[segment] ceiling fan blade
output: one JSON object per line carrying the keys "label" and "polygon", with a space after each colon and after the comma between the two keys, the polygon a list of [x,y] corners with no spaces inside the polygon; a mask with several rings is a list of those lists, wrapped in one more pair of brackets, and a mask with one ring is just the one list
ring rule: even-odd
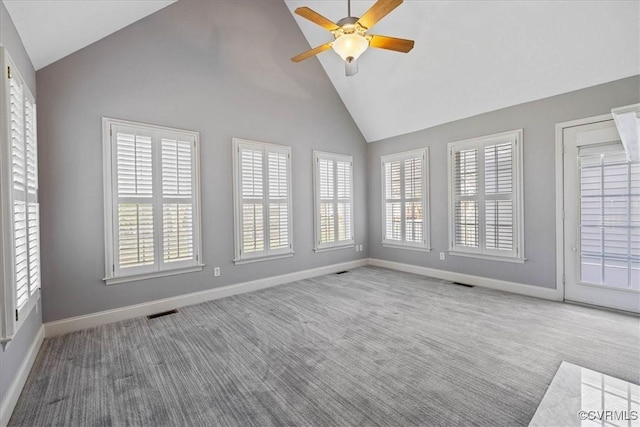
{"label": "ceiling fan blade", "polygon": [[357,61],[354,61],[350,62],[345,62],[345,75],[348,77],[352,76],[358,73],[358,65]]}
{"label": "ceiling fan blade", "polygon": [[403,0],[379,0],[359,18],[358,23],[363,27],[367,29],[371,28],[379,21],[401,4],[403,3]]}
{"label": "ceiling fan blade", "polygon": [[309,50],[293,57],[291,60],[294,62],[298,62],[302,61],[327,50],[331,47],[331,43],[327,43],[325,44]]}
{"label": "ceiling fan blade", "polygon": [[414,40],[403,39],[385,36],[376,35],[372,35],[369,44],[370,47],[389,50],[406,53],[412,50],[414,46]]}
{"label": "ceiling fan blade", "polygon": [[300,7],[295,10],[295,13],[299,15],[324,28],[329,31],[333,31],[341,28],[336,24],[318,13],[307,7]]}

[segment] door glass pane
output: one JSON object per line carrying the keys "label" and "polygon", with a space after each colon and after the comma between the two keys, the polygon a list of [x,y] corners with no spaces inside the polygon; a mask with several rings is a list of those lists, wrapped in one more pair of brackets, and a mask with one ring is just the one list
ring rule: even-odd
{"label": "door glass pane", "polygon": [[580,265],[581,282],[619,288],[640,290],[639,278],[640,254],[640,169],[637,164],[631,164],[626,158],[624,152],[612,150],[610,146],[603,146],[602,153],[596,153],[591,149],[587,154],[580,157]]}

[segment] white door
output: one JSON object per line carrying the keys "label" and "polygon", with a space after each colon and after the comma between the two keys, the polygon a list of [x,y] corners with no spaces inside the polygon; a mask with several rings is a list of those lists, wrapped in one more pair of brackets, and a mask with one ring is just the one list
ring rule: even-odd
{"label": "white door", "polygon": [[628,160],[613,120],[605,120],[600,122],[564,128],[563,133],[564,155],[564,215],[565,300],[579,302],[640,313],[640,164],[632,163]]}

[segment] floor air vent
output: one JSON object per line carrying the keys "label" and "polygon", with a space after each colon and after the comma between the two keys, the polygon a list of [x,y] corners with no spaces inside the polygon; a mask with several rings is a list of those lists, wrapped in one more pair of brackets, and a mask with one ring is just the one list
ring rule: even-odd
{"label": "floor air vent", "polygon": [[346,270],[344,271],[336,272],[335,274],[339,275],[344,274],[349,272]]}
{"label": "floor air vent", "polygon": [[167,311],[158,313],[157,313],[150,315],[147,316],[148,319],[153,319],[177,313],[178,311],[175,309]]}
{"label": "floor air vent", "polygon": [[466,287],[471,288],[475,287],[473,285],[465,284],[457,282],[453,282],[454,286],[455,285]]}

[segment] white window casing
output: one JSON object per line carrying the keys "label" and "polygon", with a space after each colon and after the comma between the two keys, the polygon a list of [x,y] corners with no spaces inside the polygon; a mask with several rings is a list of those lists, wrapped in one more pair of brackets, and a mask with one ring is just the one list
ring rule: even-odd
{"label": "white window casing", "polygon": [[107,285],[202,270],[203,265],[201,254],[200,176],[199,165],[199,133],[103,117],[103,147],[105,215],[105,280]]}
{"label": "white window casing", "polygon": [[313,155],[314,201],[314,251],[319,252],[329,250],[353,247],[354,241],[353,165],[353,158],[350,156],[332,153],[328,153],[314,150]]}
{"label": "white window casing", "polygon": [[291,187],[291,148],[287,146],[233,138],[233,177],[234,219],[235,231],[234,235],[235,253],[234,263],[240,264],[294,256]]}
{"label": "white window casing", "polygon": [[514,262],[524,262],[523,225],[523,129],[511,131],[457,142],[448,143],[449,233],[449,254]]}
{"label": "white window casing", "polygon": [[2,209],[0,213],[3,240],[0,245],[0,256],[3,269],[2,285],[1,289],[3,306],[3,314],[0,324],[0,341],[5,343],[11,340],[39,300],[41,283],[40,262],[40,227],[36,109],[35,100],[15,65],[4,48],[0,47],[0,59],[2,74],[2,83],[0,87],[1,112],[3,133],[0,142],[0,198],[2,202]]}
{"label": "white window casing", "polygon": [[424,251],[430,251],[429,189],[428,175],[429,161],[429,155],[428,148],[381,156],[382,198],[382,246]]}

